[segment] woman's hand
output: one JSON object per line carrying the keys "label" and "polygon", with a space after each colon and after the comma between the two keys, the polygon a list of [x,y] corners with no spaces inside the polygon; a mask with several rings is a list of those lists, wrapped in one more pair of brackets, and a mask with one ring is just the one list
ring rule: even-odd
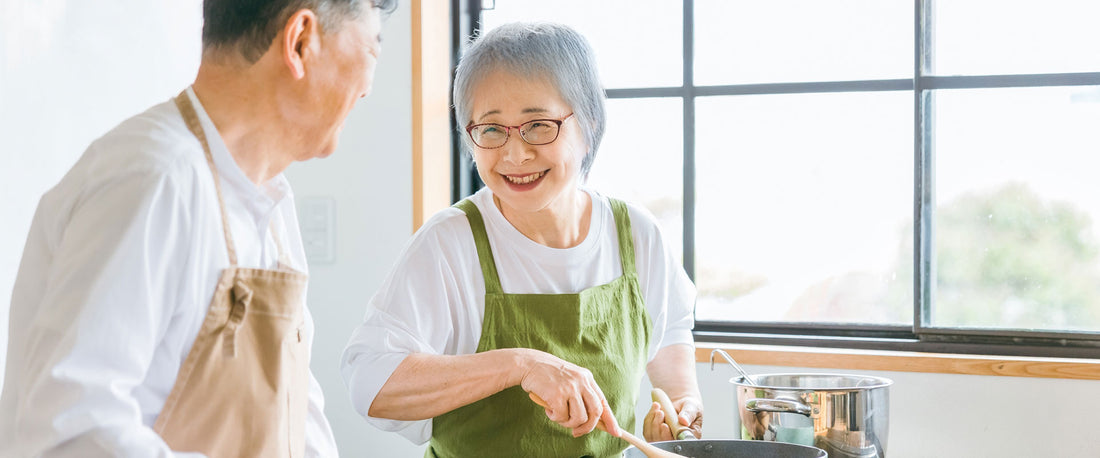
{"label": "woman's hand", "polygon": [[570,430],[575,438],[592,431],[602,419],[604,430],[618,438],[621,434],[617,423],[605,397],[588,369],[578,366],[548,353],[536,350],[524,349],[523,354],[521,388],[536,395],[546,403],[545,411],[548,418]]}
{"label": "woman's hand", "polygon": [[[676,420],[680,425],[688,426],[696,437],[700,439],[703,416],[703,408],[697,380],[693,345],[675,344],[661,348],[652,361],[648,364],[647,369],[652,385],[665,391],[677,412],[669,414],[678,415]],[[670,429],[665,422],[665,413],[660,411],[659,404],[654,403],[643,421],[643,435],[647,441],[673,440]]]}
{"label": "woman's hand", "polygon": [[[702,437],[701,431],[703,419],[702,405],[699,399],[692,397],[687,397],[673,401],[673,406],[677,409],[676,420],[681,425],[688,426],[697,439]],[[671,429],[665,421],[665,414],[658,402],[653,402],[649,411],[643,421],[643,436],[649,442],[676,440],[672,435]]]}

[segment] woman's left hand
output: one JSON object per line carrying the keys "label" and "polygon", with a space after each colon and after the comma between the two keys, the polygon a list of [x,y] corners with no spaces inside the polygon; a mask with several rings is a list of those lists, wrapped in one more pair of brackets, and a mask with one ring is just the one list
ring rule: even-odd
{"label": "woman's left hand", "polygon": [[[677,410],[677,422],[682,425],[688,426],[697,439],[703,437],[701,432],[703,417],[703,408],[700,400],[693,397],[685,397],[685,398],[673,400],[673,405]],[[643,422],[643,436],[649,442],[676,440],[672,435],[670,427],[665,422],[665,414],[658,402],[653,402]]]}
{"label": "woman's left hand", "polygon": [[[701,396],[696,378],[695,349],[693,345],[683,344],[675,344],[661,348],[646,368],[652,385],[665,391],[677,412],[669,414],[678,416],[674,421],[689,428],[697,438],[701,438],[703,411]],[[665,419],[665,413],[660,410],[659,404],[653,403],[644,420],[643,427],[644,438],[648,441],[674,440]]]}

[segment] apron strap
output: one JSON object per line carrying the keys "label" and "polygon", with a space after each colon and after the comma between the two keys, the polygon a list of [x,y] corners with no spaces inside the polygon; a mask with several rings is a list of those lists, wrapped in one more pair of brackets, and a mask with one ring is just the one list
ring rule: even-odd
{"label": "apron strap", "polygon": [[614,216],[618,237],[618,241],[623,273],[624,277],[629,274],[637,275],[635,263],[635,252],[634,248],[631,224],[627,207],[624,202],[613,198],[608,198]]}
{"label": "apron strap", "polygon": [[[273,217],[269,222],[269,229],[275,242],[277,249],[278,260],[277,261],[279,269],[290,269],[291,264],[289,256],[283,242],[283,240]],[[281,218],[281,216],[277,211],[275,215]]]}
{"label": "apron strap", "polygon": [[465,199],[453,205],[466,213],[473,235],[485,283],[486,294],[502,293],[498,274],[483,219],[477,206],[470,199]]}
{"label": "apron strap", "polygon": [[212,173],[216,191],[222,220],[223,232],[227,247],[230,266],[237,266],[237,259],[221,188],[219,175],[215,166],[210,147],[193,105],[185,88],[174,100],[188,128],[199,140],[203,148],[207,162]]}
{"label": "apron strap", "polygon": [[[482,216],[476,205],[470,199],[465,199],[453,205],[466,214],[472,230],[485,283],[486,293],[502,293],[496,266]],[[632,230],[628,210],[624,202],[613,198],[609,199],[616,226],[623,275],[637,275]]]}

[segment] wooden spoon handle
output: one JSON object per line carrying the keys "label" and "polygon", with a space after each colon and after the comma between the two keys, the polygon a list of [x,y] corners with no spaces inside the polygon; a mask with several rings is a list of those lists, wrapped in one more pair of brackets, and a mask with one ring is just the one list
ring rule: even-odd
{"label": "wooden spoon handle", "polygon": [[695,437],[688,426],[680,424],[678,414],[669,397],[661,388],[653,388],[651,395],[653,401],[658,402],[664,412],[664,418],[665,422],[669,427],[674,439],[683,439],[687,438],[694,439]]}
{"label": "wooden spoon handle", "polygon": [[[649,458],[675,458],[683,456],[660,449],[650,444],[646,441],[632,434],[624,429],[620,428],[622,434],[622,438],[645,454]],[[528,392],[529,397],[537,404],[545,409],[548,408],[548,404],[536,394],[532,392]],[[597,423],[597,428],[606,432],[605,425],[601,421]]]}

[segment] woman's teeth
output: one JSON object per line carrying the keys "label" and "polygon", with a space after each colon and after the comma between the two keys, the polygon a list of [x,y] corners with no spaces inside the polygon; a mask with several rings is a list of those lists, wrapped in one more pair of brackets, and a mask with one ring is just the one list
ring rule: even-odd
{"label": "woman's teeth", "polygon": [[516,184],[527,184],[532,182],[542,177],[547,172],[543,171],[524,176],[518,177],[505,175],[505,178],[509,181]]}

